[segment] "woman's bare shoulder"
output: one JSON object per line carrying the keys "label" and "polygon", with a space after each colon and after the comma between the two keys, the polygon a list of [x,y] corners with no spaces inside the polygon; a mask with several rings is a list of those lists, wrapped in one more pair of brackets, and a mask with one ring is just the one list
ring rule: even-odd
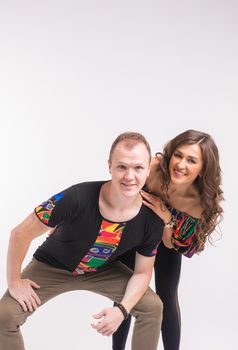
{"label": "woman's bare shoulder", "polygon": [[151,161],[152,165],[152,168],[157,168],[158,167],[160,163],[161,157],[154,156],[154,158],[153,156]]}
{"label": "woman's bare shoulder", "polygon": [[158,169],[159,164],[160,160],[156,157],[153,157],[152,160],[150,173],[146,181],[147,187],[153,192],[158,192],[158,184],[160,181],[160,179]]}

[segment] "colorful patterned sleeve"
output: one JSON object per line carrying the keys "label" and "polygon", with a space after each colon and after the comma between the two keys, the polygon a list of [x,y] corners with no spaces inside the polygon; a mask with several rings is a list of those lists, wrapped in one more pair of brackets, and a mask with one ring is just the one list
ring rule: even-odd
{"label": "colorful patterned sleeve", "polygon": [[139,247],[137,247],[136,251],[140,254],[144,256],[151,257],[155,256],[157,253],[157,249],[159,244],[158,242],[153,244],[148,245],[144,245]]}
{"label": "colorful patterned sleeve", "polygon": [[54,227],[65,221],[66,221],[73,217],[77,209],[78,204],[76,194],[73,186],[59,193],[54,195],[50,198],[39,205],[35,209],[35,213],[39,220],[47,226]]}
{"label": "colorful patterned sleeve", "polygon": [[161,219],[151,211],[149,211],[148,224],[143,243],[138,247],[136,249],[139,254],[149,257],[154,257],[157,253],[157,249],[161,241],[163,233],[163,229],[164,225]]}
{"label": "colorful patterned sleeve", "polygon": [[169,207],[169,209],[175,220],[175,226],[171,241],[174,248],[185,256],[191,258],[196,251],[195,247],[196,235],[200,223],[200,219],[192,217],[185,213],[179,211],[173,208]]}

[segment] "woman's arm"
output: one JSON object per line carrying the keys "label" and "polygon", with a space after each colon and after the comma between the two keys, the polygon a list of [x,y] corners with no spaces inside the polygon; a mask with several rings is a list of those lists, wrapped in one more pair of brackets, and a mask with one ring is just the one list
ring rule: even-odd
{"label": "woman's arm", "polygon": [[141,191],[141,194],[143,198],[143,203],[162,219],[165,224],[162,241],[167,248],[173,248],[189,258],[195,253],[194,244],[196,237],[196,233],[198,229],[200,223],[200,219],[196,218],[185,213],[179,211],[173,208],[167,208],[164,204],[162,200],[158,197],[154,195]]}

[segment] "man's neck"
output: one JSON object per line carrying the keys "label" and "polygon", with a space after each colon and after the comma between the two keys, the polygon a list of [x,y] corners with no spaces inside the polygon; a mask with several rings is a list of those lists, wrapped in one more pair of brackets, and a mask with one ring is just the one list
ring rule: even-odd
{"label": "man's neck", "polygon": [[125,222],[130,220],[134,218],[139,212],[141,208],[142,203],[142,199],[140,194],[133,197],[125,197],[119,193],[112,187],[111,182],[103,184],[100,194],[99,199],[99,209],[101,214],[105,219],[110,220],[116,222]]}
{"label": "man's neck", "polygon": [[131,209],[132,207],[136,207],[141,206],[142,202],[142,199],[139,193],[136,195],[132,197],[128,197],[124,196],[116,190],[113,186],[111,181],[107,182],[103,186],[101,193],[102,200],[106,203],[108,207],[109,207],[113,210],[122,210]]}

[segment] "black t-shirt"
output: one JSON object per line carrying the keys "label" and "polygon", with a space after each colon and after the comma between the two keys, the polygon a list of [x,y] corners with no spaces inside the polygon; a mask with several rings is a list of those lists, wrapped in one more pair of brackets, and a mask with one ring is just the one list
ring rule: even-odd
{"label": "black t-shirt", "polygon": [[55,195],[34,209],[38,218],[46,225],[50,227],[56,227],[55,231],[50,235],[47,238],[34,254],[34,258],[58,268],[66,269],[73,272],[75,275],[96,270],[111,261],[115,260],[118,256],[135,247],[138,253],[145,256],[154,256],[158,245],[162,237],[163,227],[163,223],[161,219],[143,204],[142,205],[138,214],[133,218],[125,222],[113,222],[102,217],[99,210],[99,196],[101,187],[106,181],[100,181],[96,182],[87,182],[74,185],[67,189]]}

